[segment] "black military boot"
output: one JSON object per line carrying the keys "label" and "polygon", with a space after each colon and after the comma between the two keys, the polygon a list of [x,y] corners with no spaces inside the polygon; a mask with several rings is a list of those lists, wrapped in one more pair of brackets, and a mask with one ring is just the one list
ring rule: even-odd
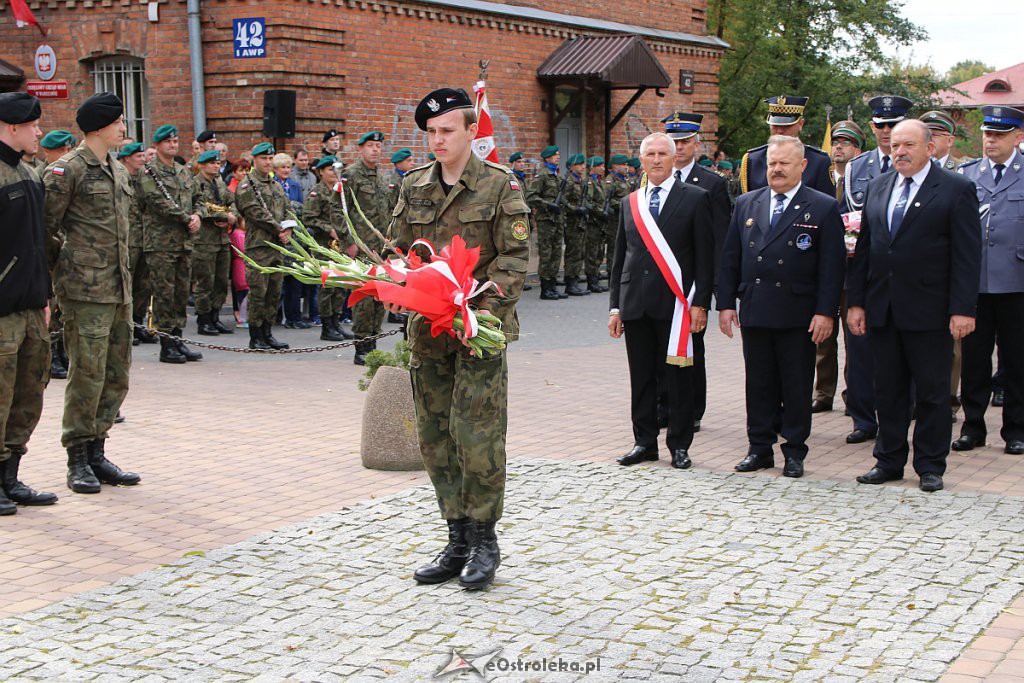
{"label": "black military boot", "polygon": [[210,313],[197,314],[197,328],[198,334],[210,336],[219,336],[220,332],[213,324],[212,317]]}
{"label": "black military boot", "polygon": [[274,337],[272,333],[272,323],[267,322],[263,326],[263,338],[266,344],[275,350],[288,349],[289,347],[288,343],[281,342]]}
{"label": "black military boot", "polygon": [[469,554],[469,544],[466,533],[471,520],[465,518],[454,520],[447,520],[449,532],[448,537],[448,543],[432,562],[417,569],[414,573],[414,578],[417,582],[429,584],[442,583],[459,575],[465,564]]}
{"label": "black military boot", "polygon": [[131,472],[125,472],[106,458],[104,453],[105,439],[95,439],[89,443],[87,448],[89,465],[99,481],[105,484],[115,485],[130,486],[140,483],[141,479],[139,474]]}
{"label": "black military boot", "polygon": [[349,328],[345,327],[341,321],[342,317],[339,313],[333,316],[335,328],[345,341],[355,339],[355,335]]}
{"label": "black military boot", "polygon": [[588,276],[587,280],[588,284],[587,290],[593,293],[603,293],[608,291],[608,288],[600,284],[599,278],[596,276]]}
{"label": "black military boot", "polygon": [[175,341],[160,336],[161,353],[160,351],[159,361],[162,362],[176,364],[182,364],[186,363],[186,358],[180,351]]}
{"label": "black military boot", "polygon": [[[202,352],[194,351],[185,346],[182,341],[175,342],[178,352],[188,361],[192,362],[201,360],[203,357]],[[171,331],[174,336],[179,337],[183,334],[181,328],[175,328]]]}
{"label": "black military boot", "polygon": [[565,283],[565,294],[569,296],[580,296],[589,295],[588,291],[580,286],[576,278],[566,278]]}
{"label": "black military boot", "polygon": [[250,349],[263,350],[270,350],[271,348],[266,342],[263,337],[263,327],[252,324],[250,324],[249,331],[250,338],[249,347]]}
{"label": "black military boot", "polygon": [[336,342],[344,339],[338,324],[338,319],[337,315],[331,315],[322,317],[322,322],[320,340]]}
{"label": "black military boot", "polygon": [[156,344],[159,340],[157,335],[149,331],[144,327],[145,321],[145,316],[134,316],[133,320],[136,325],[143,325],[143,327],[137,327],[133,326],[133,335],[136,340],[143,344]]}
{"label": "black military boot", "polygon": [[[6,496],[0,487],[0,516],[14,515],[17,511],[17,507],[15,503]],[[4,463],[0,463],[1,467]]]}
{"label": "black military boot", "polygon": [[366,365],[366,356],[370,350],[369,343],[362,341],[357,341],[354,346],[355,350],[354,360],[354,364],[361,366]]}
{"label": "black military boot", "polygon": [[18,504],[29,506],[53,505],[58,499],[55,494],[47,492],[38,492],[18,480],[18,472],[21,459],[25,452],[25,448],[11,448],[11,455],[8,460],[0,463],[0,488],[6,497]]}
{"label": "black military boot", "polygon": [[100,482],[89,464],[88,444],[83,443],[76,446],[67,447],[68,459],[67,487],[76,493],[98,493],[101,489]]}
{"label": "black military boot", "polygon": [[542,300],[558,300],[561,298],[558,293],[553,281],[549,280],[541,280],[540,289],[541,287],[540,298]]}
{"label": "black military boot", "polygon": [[66,379],[68,375],[68,369],[62,362],[60,349],[61,341],[55,341],[51,347],[51,378],[56,379]]}
{"label": "black military boot", "polygon": [[234,330],[233,328],[222,323],[219,319],[220,310],[219,308],[212,311],[209,315],[210,319],[215,329],[221,334],[234,334]]}
{"label": "black military boot", "polygon": [[482,522],[473,520],[469,522],[469,534],[470,546],[469,555],[459,577],[460,584],[465,588],[471,590],[481,589],[490,585],[500,564],[500,554],[495,531],[496,522]]}

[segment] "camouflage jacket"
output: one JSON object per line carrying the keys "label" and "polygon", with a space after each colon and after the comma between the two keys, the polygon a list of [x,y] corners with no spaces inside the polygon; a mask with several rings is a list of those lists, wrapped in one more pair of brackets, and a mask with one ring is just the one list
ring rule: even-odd
{"label": "camouflage jacket", "polygon": [[127,171],[109,152],[104,165],[82,141],[76,149],[66,154],[47,168],[44,179],[45,191],[45,223],[48,234],[61,244],[53,271],[54,291],[60,297],[86,302],[127,304],[131,302],[131,276],[129,272],[129,216],[134,198],[134,189]]}
{"label": "camouflage jacket", "polygon": [[[399,200],[394,210],[390,230],[398,247],[406,251],[417,238],[425,238],[439,250],[450,243],[454,235],[460,235],[469,247],[480,247],[479,260],[472,276],[480,281],[493,281],[502,289],[500,294],[492,289],[483,292],[473,302],[479,309],[486,309],[501,319],[508,342],[518,339],[519,327],[515,309],[527,271],[529,255],[529,210],[517,180],[507,168],[481,160],[473,153],[458,183],[446,196],[440,182],[441,165],[435,162],[410,171],[404,179]],[[432,341],[429,334],[412,335],[414,352],[430,348]],[[429,256],[420,246],[416,249],[425,260]]]}
{"label": "camouflage jacket", "polygon": [[143,247],[146,252],[179,252],[192,250],[194,238],[187,228],[191,215],[204,213],[201,207],[201,193],[192,173],[187,167],[175,162],[170,166],[163,163],[157,158],[143,167],[140,172],[139,186],[142,194],[141,202],[143,206]]}
{"label": "camouflage jacket", "polygon": [[388,212],[389,216],[397,204],[403,177],[394,168],[385,175],[385,183],[387,187],[388,195]]}
{"label": "camouflage jacket", "polygon": [[286,219],[290,208],[290,202],[282,187],[272,176],[261,174],[254,169],[236,186],[235,203],[239,213],[246,220],[246,234],[245,245],[247,250],[265,246],[265,242],[279,243],[278,237],[282,230],[281,222]]}
{"label": "camouflage jacket", "polygon": [[597,224],[601,224],[607,220],[605,213],[605,202],[607,189],[602,179],[591,175],[589,185],[589,209],[588,218],[592,225]]}
{"label": "camouflage jacket", "polygon": [[199,186],[201,199],[201,206],[204,212],[201,228],[194,238],[195,245],[214,245],[221,246],[230,244],[228,218],[228,213],[234,213],[234,194],[227,187],[219,173],[211,180],[207,180],[200,172],[193,181]]}
{"label": "camouflage jacket", "polygon": [[143,212],[142,195],[140,185],[140,171],[129,175],[134,193],[132,199],[129,212],[129,245],[131,249],[141,249],[143,246]]}
{"label": "camouflage jacket", "polygon": [[632,190],[627,177],[619,176],[613,172],[606,177],[605,182],[605,192],[612,194],[607,203],[609,214],[608,220],[611,227],[616,230],[618,224],[621,205],[621,201],[630,194]]}
{"label": "camouflage jacket", "polygon": [[[568,181],[565,187],[562,204],[566,220],[575,224],[585,223],[592,208],[592,202],[590,196],[590,180],[588,176],[578,176],[574,173],[568,172]],[[585,211],[582,215],[576,212],[581,209]]]}
{"label": "camouflage jacket", "polygon": [[374,235],[359,216],[356,207],[356,201],[368,221],[383,234],[386,234],[390,212],[388,185],[377,169],[369,169],[361,159],[346,168],[342,174],[344,180],[349,213],[358,235],[372,251],[380,251],[383,247],[382,241]]}
{"label": "camouflage jacket", "polygon": [[527,193],[527,200],[529,205],[536,213],[538,220],[544,220],[559,223],[563,220],[564,212],[564,196],[561,204],[563,208],[562,212],[552,212],[547,206],[555,202],[558,197],[562,179],[548,168],[543,166],[537,176],[531,181]]}
{"label": "camouflage jacket", "polygon": [[334,230],[338,238],[341,251],[353,244],[342,209],[340,194],[322,182],[318,182],[309,192],[303,205],[302,222],[315,238],[323,244],[327,244],[330,240],[330,231]]}

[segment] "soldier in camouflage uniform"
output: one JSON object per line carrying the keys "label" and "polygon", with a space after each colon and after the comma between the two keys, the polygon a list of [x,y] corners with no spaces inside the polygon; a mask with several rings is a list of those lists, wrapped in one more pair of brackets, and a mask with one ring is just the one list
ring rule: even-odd
{"label": "soldier in camouflage uniform", "polygon": [[604,259],[605,236],[607,229],[606,189],[604,183],[605,167],[603,157],[596,156],[588,159],[589,173],[589,212],[587,216],[587,229],[585,235],[585,269],[587,281],[587,291],[601,294],[609,289],[600,284],[600,266]]}
{"label": "soldier in camouflage uniform", "polygon": [[543,149],[541,155],[544,165],[528,187],[527,198],[536,218],[539,263],[538,272],[541,284],[540,299],[545,300],[567,299],[567,295],[559,293],[556,286],[558,273],[562,260],[564,236],[564,189],[567,183],[564,178],[559,177],[560,152],[557,146],[552,145]]}
{"label": "soldier in camouflage uniform", "polygon": [[564,226],[565,254],[564,279],[565,283],[565,294],[569,296],[582,296],[590,293],[578,283],[584,271],[585,245],[588,217],[590,210],[590,180],[586,172],[586,158],[581,153],[571,156],[567,163],[568,182],[565,189],[564,200],[566,215]]}
{"label": "soldier in camouflage uniform", "polygon": [[[359,216],[355,208],[357,203],[365,217],[375,228],[383,233],[387,228],[390,215],[387,183],[378,171],[383,135],[379,132],[369,132],[362,135],[358,140],[360,157],[356,162],[346,168],[342,174],[350,215],[358,237],[374,252],[379,252],[383,247],[383,243]],[[357,340],[381,333],[385,314],[383,305],[375,299],[368,297],[359,301],[353,308],[353,331]],[[356,343],[354,364],[364,365],[366,354],[376,348],[376,341]]]}
{"label": "soldier in camouflage uniform", "polygon": [[[321,245],[345,252],[354,257],[358,251],[350,235],[344,215],[340,194],[334,189],[339,180],[334,164],[338,161],[332,154],[319,159],[315,167],[320,172],[320,181],[309,191],[303,206],[302,223]],[[321,321],[321,341],[339,341],[355,337],[351,332],[341,327],[340,319],[344,308],[344,291],[339,288],[324,286],[321,290],[318,304]]]}
{"label": "soldier in camouflage uniform", "polygon": [[[73,150],[77,144],[77,139],[68,131],[59,129],[48,132],[40,141],[39,145],[44,155],[42,162],[41,174],[45,167],[57,160],[65,154]],[[39,168],[37,164],[34,168]],[[36,161],[40,161],[37,157]]]}
{"label": "soldier in camouflage uniform", "polygon": [[[247,255],[262,266],[281,266],[284,260],[283,255],[265,244],[268,242],[288,243],[296,222],[286,217],[291,205],[282,187],[271,175],[275,149],[270,143],[262,142],[252,148],[253,167],[248,176],[236,186],[235,206],[246,222],[245,250]],[[282,289],[283,277],[282,273],[266,274],[246,265],[246,280],[249,286],[248,311],[251,349],[285,349],[289,346],[273,337],[272,328],[276,316]]]}
{"label": "soldier in camouflage uniform", "polygon": [[201,221],[201,227],[194,239],[192,262],[193,277],[196,283],[195,302],[199,333],[207,335],[232,334],[234,330],[220,322],[219,313],[228,291],[231,255],[229,235],[230,229],[238,221],[234,209],[234,195],[227,187],[219,173],[220,159],[217,150],[206,150],[196,159],[199,172],[194,178],[201,191],[201,207],[205,213]]}
{"label": "soldier in camouflage uniform", "polygon": [[16,505],[48,505],[57,502],[56,494],[35,491],[18,480],[18,470],[29,439],[41,416],[44,390],[47,384],[50,348],[46,317],[50,284],[43,216],[43,185],[33,168],[22,161],[22,154],[36,152],[41,131],[38,124],[41,115],[40,102],[34,97],[22,92],[0,93],[0,225],[4,226],[4,239],[0,241],[0,515],[16,514]]}
{"label": "soldier in camouflage uniform", "polygon": [[53,287],[64,315],[64,338],[71,365],[66,388],[61,444],[68,450],[68,488],[77,493],[98,493],[101,483],[132,486],[141,480],[138,474],[123,471],[105,457],[105,441],[129,387],[129,370],[131,362],[131,276],[128,266],[129,217],[134,190],[127,172],[110,151],[117,148],[125,132],[122,103],[114,93],[104,92],[88,98],[77,110],[76,121],[86,137],[83,143],[46,169],[44,221],[48,234],[61,244],[53,272]]}
{"label": "soldier in camouflage uniform", "polygon": [[[136,325],[145,325],[152,294],[149,285],[149,272],[146,262],[143,247],[143,214],[142,195],[140,187],[140,173],[144,163],[144,153],[141,143],[131,143],[122,147],[116,157],[124,166],[130,175],[134,192],[129,229],[129,267],[132,273],[133,321]],[[135,327],[133,345],[157,343],[158,336],[141,327]]]}
{"label": "soldier in camouflage uniform", "polygon": [[393,170],[388,173],[385,180],[388,188],[389,196],[388,201],[389,213],[393,210],[398,200],[402,180],[415,165],[411,151],[407,148],[403,148],[391,154],[390,161],[394,166]]}
{"label": "soldier in camouflage uniform", "polygon": [[605,241],[604,252],[608,275],[610,276],[611,268],[614,258],[615,240],[622,200],[630,194],[631,190],[628,176],[629,158],[622,154],[615,154],[610,158],[611,172],[605,180],[606,203],[608,210],[604,237]]}
{"label": "soldier in camouflage uniform", "polygon": [[[505,478],[505,437],[507,421],[507,365],[504,351],[481,358],[473,355],[458,339],[445,334],[433,338],[424,317],[412,314],[408,325],[412,357],[412,381],[421,454],[437,495],[440,510],[449,527],[449,544],[433,563],[416,570],[415,579],[423,583],[440,583],[458,575],[463,588],[478,589],[490,584],[501,560],[494,525],[502,515]],[[516,177],[504,167],[478,159],[470,147],[477,130],[476,116],[467,92],[445,88],[430,94],[418,105],[415,116],[439,162],[415,169],[405,179],[390,229],[398,247],[407,250],[418,237],[428,240],[440,250],[459,234],[470,248],[480,247],[480,259],[473,274],[475,279],[496,282],[501,291],[489,290],[478,296],[473,304],[501,318],[508,342],[518,339],[518,321],[515,310],[527,269],[529,253],[529,210]],[[422,257],[430,259],[421,247],[416,247]]]}

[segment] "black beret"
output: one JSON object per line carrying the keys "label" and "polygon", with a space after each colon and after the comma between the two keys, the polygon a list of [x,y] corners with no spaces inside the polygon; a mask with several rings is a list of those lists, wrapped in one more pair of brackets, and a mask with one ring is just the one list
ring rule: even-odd
{"label": "black beret", "polygon": [[324,133],[322,138],[322,142],[325,143],[332,138],[337,136],[341,134],[337,130],[332,128]]}
{"label": "black beret", "polygon": [[10,92],[0,94],[0,121],[10,124],[21,124],[41,119],[41,105],[37,98],[25,92]]}
{"label": "black beret", "polygon": [[197,136],[196,141],[202,143],[212,140],[216,140],[216,133],[207,130],[202,132]]}
{"label": "black beret", "polygon": [[79,107],[76,114],[76,121],[80,129],[86,133],[99,130],[118,120],[123,113],[123,104],[119,97],[111,92],[102,92],[94,95],[85,100]]}
{"label": "black beret", "polygon": [[467,92],[463,89],[441,88],[430,93],[418,104],[414,116],[416,124],[421,130],[426,131],[426,124],[427,120],[456,109],[472,108],[474,106]]}

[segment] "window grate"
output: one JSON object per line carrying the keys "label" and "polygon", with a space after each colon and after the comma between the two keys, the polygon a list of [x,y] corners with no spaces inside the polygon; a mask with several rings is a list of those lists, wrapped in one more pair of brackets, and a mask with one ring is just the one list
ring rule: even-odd
{"label": "window grate", "polygon": [[94,63],[93,72],[96,92],[113,92],[123,101],[125,108],[124,118],[127,130],[126,135],[137,141],[144,141],[148,139],[150,125],[149,118],[148,84],[146,80],[144,62],[140,58],[102,58]]}

